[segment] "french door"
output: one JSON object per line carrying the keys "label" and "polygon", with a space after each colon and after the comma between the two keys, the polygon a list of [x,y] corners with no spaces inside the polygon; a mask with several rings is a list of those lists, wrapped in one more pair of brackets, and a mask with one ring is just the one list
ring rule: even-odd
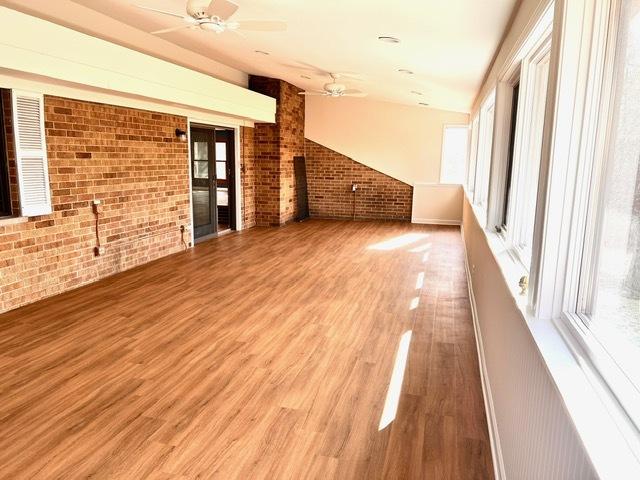
{"label": "french door", "polygon": [[196,240],[207,237],[228,229],[235,229],[235,205],[234,130],[215,127],[192,126],[190,134],[191,145],[192,196],[194,227],[194,236]]}

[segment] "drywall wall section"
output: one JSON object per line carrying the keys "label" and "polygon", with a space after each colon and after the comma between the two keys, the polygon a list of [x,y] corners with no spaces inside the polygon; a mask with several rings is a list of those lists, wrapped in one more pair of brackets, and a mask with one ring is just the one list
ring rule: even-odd
{"label": "drywall wall section", "polygon": [[515,54],[517,48],[530,32],[546,7],[550,2],[550,0],[520,0],[512,17],[509,29],[498,49],[491,65],[486,74],[481,87],[471,109],[471,113],[478,111],[483,100],[491,91],[496,86],[499,76],[511,57]]}
{"label": "drywall wall section", "polygon": [[462,185],[444,184],[430,184],[418,183],[414,185],[413,192],[411,220],[415,223],[453,225],[460,225],[462,218],[462,213],[463,189]]}
{"label": "drywall wall section", "polygon": [[449,124],[468,124],[468,114],[414,106],[408,106],[370,100],[365,98],[330,98],[309,96],[306,100],[305,135],[310,140],[351,158],[356,161],[410,185],[421,182],[439,183],[443,126]]}

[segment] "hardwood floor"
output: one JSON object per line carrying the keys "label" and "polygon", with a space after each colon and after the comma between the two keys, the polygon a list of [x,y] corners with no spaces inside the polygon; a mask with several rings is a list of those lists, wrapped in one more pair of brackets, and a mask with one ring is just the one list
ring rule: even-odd
{"label": "hardwood floor", "polygon": [[[346,222],[313,220],[280,228],[253,229],[204,242],[196,248],[0,316],[0,478],[245,479],[493,479],[490,452],[464,269],[462,245],[458,228],[415,226],[405,223]],[[405,371],[397,412],[393,408],[393,386]],[[406,366],[402,354],[410,334]]]}

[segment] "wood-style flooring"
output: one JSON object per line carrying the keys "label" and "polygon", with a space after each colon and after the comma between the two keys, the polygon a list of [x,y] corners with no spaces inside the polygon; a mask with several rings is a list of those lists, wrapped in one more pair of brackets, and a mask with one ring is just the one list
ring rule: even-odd
{"label": "wood-style flooring", "polygon": [[[188,251],[168,257],[77,290],[0,315],[0,479],[73,479],[77,478],[154,479],[493,479],[490,450],[463,261],[463,249],[459,229],[394,223],[312,220],[279,228],[257,228],[207,241]],[[393,392],[405,371],[396,412]],[[409,339],[406,365],[401,361]]]}

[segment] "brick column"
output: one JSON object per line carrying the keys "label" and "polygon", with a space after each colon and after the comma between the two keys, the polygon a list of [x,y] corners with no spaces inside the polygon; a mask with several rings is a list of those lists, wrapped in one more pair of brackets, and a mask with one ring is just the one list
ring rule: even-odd
{"label": "brick column", "polygon": [[254,132],[254,149],[256,174],[255,205],[256,225],[281,225],[294,219],[297,214],[296,188],[293,161],[294,157],[304,155],[304,96],[298,94],[300,89],[282,80],[258,76],[251,76],[249,82],[250,89],[277,99],[276,124],[256,124]]}

